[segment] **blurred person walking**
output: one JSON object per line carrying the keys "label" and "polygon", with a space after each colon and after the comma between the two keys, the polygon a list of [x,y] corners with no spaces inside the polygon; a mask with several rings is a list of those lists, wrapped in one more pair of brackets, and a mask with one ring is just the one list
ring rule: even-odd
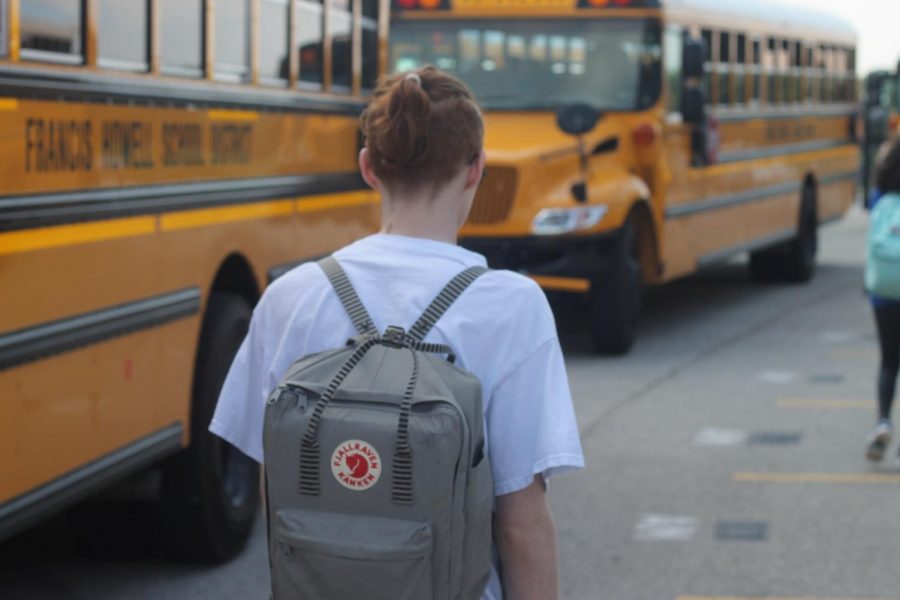
{"label": "blurred person walking", "polygon": [[873,201],[869,231],[865,279],[874,314],[881,354],[881,361],[877,379],[878,403],[878,421],[868,437],[866,455],[873,462],[881,461],[890,443],[893,431],[891,416],[900,361],[900,138],[882,146],[876,161],[875,187],[877,191]]}
{"label": "blurred person walking", "polygon": [[[583,467],[583,457],[564,363],[551,310],[541,289],[532,280],[510,271],[490,270],[478,278],[442,316],[425,341],[450,346],[457,357],[456,364],[476,375],[482,385],[486,446],[494,481],[494,566],[482,600],[554,600],[559,596],[555,528],[546,497],[547,480],[553,475]],[[390,325],[411,325],[447,282],[463,269],[487,266],[484,257],[456,245],[458,228],[465,222],[484,172],[483,118],[471,92],[459,81],[429,66],[411,73],[395,75],[381,82],[361,119],[365,143],[358,160],[363,178],[382,195],[382,232],[353,243],[334,254],[380,332]],[[297,358],[340,347],[356,334],[354,324],[319,265],[311,263],[299,266],[271,284],[255,309],[248,334],[227,376],[210,429],[261,463],[265,460],[262,436],[266,399]],[[378,580],[369,582],[370,590],[379,590]]]}

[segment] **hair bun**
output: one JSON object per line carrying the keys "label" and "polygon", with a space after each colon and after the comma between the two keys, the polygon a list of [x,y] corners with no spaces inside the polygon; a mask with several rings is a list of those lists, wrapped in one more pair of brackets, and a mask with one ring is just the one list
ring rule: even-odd
{"label": "hair bun", "polygon": [[371,164],[377,176],[385,182],[411,186],[448,181],[481,150],[483,138],[483,126],[480,112],[470,91],[458,80],[429,66],[418,70],[394,75],[380,82],[374,93],[373,100],[364,112],[361,123]]}

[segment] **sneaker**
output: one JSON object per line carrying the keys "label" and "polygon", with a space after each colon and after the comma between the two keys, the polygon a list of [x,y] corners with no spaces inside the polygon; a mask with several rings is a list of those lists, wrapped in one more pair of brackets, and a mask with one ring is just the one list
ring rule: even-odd
{"label": "sneaker", "polygon": [[867,444],[866,456],[870,461],[875,462],[881,461],[890,443],[892,434],[892,427],[890,421],[884,420],[880,420],[869,434]]}

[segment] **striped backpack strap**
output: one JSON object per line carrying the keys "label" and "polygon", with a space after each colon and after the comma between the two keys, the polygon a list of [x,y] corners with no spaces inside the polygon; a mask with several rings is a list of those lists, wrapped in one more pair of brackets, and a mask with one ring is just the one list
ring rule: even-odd
{"label": "striped backpack strap", "polygon": [[422,315],[409,331],[409,337],[418,342],[423,342],[426,336],[437,322],[462,293],[483,274],[490,270],[480,266],[474,266],[466,269],[454,277],[443,289],[427,308]]}
{"label": "striped backpack strap", "polygon": [[362,335],[376,332],[374,324],[342,267],[332,255],[318,261],[319,265],[331,283],[335,292],[351,319],[358,333]]}

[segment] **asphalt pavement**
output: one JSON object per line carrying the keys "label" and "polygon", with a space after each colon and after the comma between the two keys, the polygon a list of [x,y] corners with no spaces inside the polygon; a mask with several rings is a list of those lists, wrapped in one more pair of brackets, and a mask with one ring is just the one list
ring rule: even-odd
{"label": "asphalt pavement", "polygon": [[[592,356],[579,312],[563,301],[560,326],[588,469],[553,480],[549,489],[560,541],[562,598],[569,600],[733,600],[737,598],[870,599],[900,598],[900,472],[893,447],[884,464],[873,468],[863,457],[865,435],[875,420],[873,395],[877,353],[870,310],[861,289],[866,217],[855,210],[845,220],[822,230],[819,269],[812,284],[797,286],[751,284],[742,260],[712,268],[694,277],[648,291],[639,344],[626,358]],[[258,526],[246,552],[225,566],[203,567],[174,564],[139,543],[138,522],[127,546],[96,551],[78,543],[64,519],[55,519],[0,546],[0,598],[14,600],[263,600],[268,580],[264,533]]]}

